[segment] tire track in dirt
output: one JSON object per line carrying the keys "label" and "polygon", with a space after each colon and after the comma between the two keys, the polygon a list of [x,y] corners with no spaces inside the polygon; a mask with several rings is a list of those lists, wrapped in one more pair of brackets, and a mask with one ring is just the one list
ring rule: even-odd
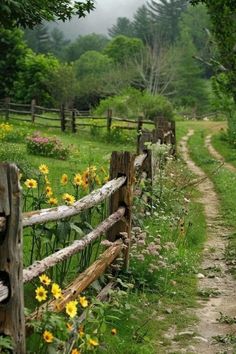
{"label": "tire track in dirt", "polygon": [[212,145],[211,141],[212,135],[208,135],[205,140],[205,145],[207,148],[210,154],[217,160],[218,160],[224,164],[224,168],[225,167],[232,172],[236,173],[236,167],[235,167],[231,164],[225,161],[224,157],[217,151],[215,149]]}
{"label": "tire track in dirt", "polygon": [[[221,313],[231,317],[236,316],[236,286],[235,282],[230,274],[224,258],[224,252],[227,245],[227,237],[233,231],[224,226],[220,213],[220,204],[212,182],[200,168],[191,160],[187,144],[189,139],[195,131],[191,130],[182,140],[180,146],[180,151],[184,160],[189,168],[197,177],[204,178],[203,182],[198,187],[201,194],[199,201],[204,205],[207,227],[207,239],[204,246],[201,268],[204,276],[198,282],[199,291],[209,291],[213,296],[204,301],[200,296],[198,302],[200,307],[195,311],[199,321],[197,325],[188,329],[194,334],[190,340],[191,348],[178,350],[178,352],[186,353],[211,354],[235,354],[236,352],[232,344],[224,344],[214,341],[212,337],[219,335],[224,336],[228,334],[236,335],[236,325],[231,325],[219,323],[218,319]],[[208,136],[206,144],[210,147]]]}

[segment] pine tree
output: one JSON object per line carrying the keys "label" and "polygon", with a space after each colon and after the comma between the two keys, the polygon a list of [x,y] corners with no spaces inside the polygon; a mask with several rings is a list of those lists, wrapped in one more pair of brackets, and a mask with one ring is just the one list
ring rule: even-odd
{"label": "pine tree", "polygon": [[158,3],[156,0],[152,0],[148,3],[148,7],[151,15],[157,26],[158,32],[162,32],[162,36],[164,36],[166,41],[172,45],[175,41],[179,33],[178,26],[179,18],[187,6],[187,0],[158,0]]}

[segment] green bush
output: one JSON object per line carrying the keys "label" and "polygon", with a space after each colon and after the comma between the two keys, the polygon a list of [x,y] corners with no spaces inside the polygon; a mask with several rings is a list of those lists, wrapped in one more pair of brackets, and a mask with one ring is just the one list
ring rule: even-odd
{"label": "green bush", "polygon": [[64,160],[68,159],[70,151],[69,147],[65,147],[59,139],[55,137],[47,137],[41,136],[39,132],[35,132],[33,136],[27,138],[27,149],[28,153],[35,155],[39,155],[49,157],[55,158],[59,159]]}
{"label": "green bush", "polygon": [[100,103],[94,111],[95,115],[105,115],[108,109],[112,109],[114,117],[115,116],[133,118],[137,119],[138,116],[141,115],[146,119],[154,120],[155,117],[162,116],[170,120],[174,119],[173,118],[173,108],[171,104],[166,97],[159,95],[154,96],[147,92],[141,92],[132,88],[130,88],[125,90],[119,95],[105,99],[100,101]]}

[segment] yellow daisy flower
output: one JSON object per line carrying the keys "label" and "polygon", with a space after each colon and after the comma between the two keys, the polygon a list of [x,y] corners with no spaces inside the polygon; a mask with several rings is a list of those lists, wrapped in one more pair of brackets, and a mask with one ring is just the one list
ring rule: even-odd
{"label": "yellow daisy flower", "polygon": [[63,174],[61,178],[61,183],[62,185],[66,185],[68,182],[68,175],[67,174]]}
{"label": "yellow daisy flower", "polygon": [[53,294],[54,298],[58,299],[62,297],[62,294],[61,289],[58,284],[54,283],[52,284],[51,293]]}
{"label": "yellow daisy flower", "polygon": [[41,302],[47,299],[47,290],[42,286],[39,287],[35,290],[36,296],[35,298],[40,302]]}
{"label": "yellow daisy flower", "polygon": [[71,354],[80,354],[81,353],[78,349],[74,348],[76,349],[72,349]]}
{"label": "yellow daisy flower", "polygon": [[45,330],[43,334],[43,340],[44,338],[45,342],[50,343],[52,343],[54,339],[54,337],[52,333],[46,330]]}
{"label": "yellow daisy flower", "polygon": [[74,178],[74,184],[78,186],[81,186],[83,184],[83,180],[81,175],[80,174],[76,174]]}
{"label": "yellow daisy flower", "polygon": [[94,347],[99,345],[99,342],[95,339],[90,338],[88,341],[89,345],[94,346]]}
{"label": "yellow daisy flower", "polygon": [[67,193],[65,193],[62,198],[65,202],[67,205],[72,205],[75,201],[75,197]]}
{"label": "yellow daisy flower", "polygon": [[46,174],[45,175],[49,173],[49,170],[47,165],[43,164],[42,163],[39,167],[39,170],[42,174]]}
{"label": "yellow daisy flower", "polygon": [[58,202],[57,198],[53,197],[51,197],[50,199],[49,197],[48,203],[51,205],[57,205],[58,203]]}
{"label": "yellow daisy flower", "polygon": [[116,327],[115,329],[114,327],[111,331],[112,336],[113,335],[116,335],[117,333]]}
{"label": "yellow daisy flower", "polygon": [[43,275],[39,276],[40,282],[45,285],[47,286],[50,285],[51,281],[51,279],[45,274],[41,274]]}
{"label": "yellow daisy flower", "polygon": [[85,296],[83,297],[79,297],[79,301],[81,306],[84,308],[88,307],[88,301]]}
{"label": "yellow daisy flower", "polygon": [[46,195],[47,197],[51,197],[53,195],[52,188],[49,186],[47,186],[45,190],[46,191]]}
{"label": "yellow daisy flower", "polygon": [[36,180],[32,179],[27,179],[24,184],[25,184],[27,188],[32,189],[33,189],[37,188],[38,184]]}
{"label": "yellow daisy flower", "polygon": [[66,306],[66,313],[72,318],[74,318],[76,316],[77,312],[77,306],[78,302],[76,301],[71,301],[67,303]]}

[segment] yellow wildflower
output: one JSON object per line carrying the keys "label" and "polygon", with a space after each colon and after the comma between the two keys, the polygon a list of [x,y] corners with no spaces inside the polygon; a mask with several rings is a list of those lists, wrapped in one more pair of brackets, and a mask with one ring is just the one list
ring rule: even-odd
{"label": "yellow wildflower", "polygon": [[50,184],[50,182],[47,175],[44,176],[44,177],[46,185],[49,186]]}
{"label": "yellow wildflower", "polygon": [[78,331],[79,335],[81,338],[85,335],[84,328],[82,325],[80,327],[79,325]]}
{"label": "yellow wildflower", "polygon": [[41,164],[39,167],[39,171],[43,174],[47,175],[49,172],[48,166],[44,164]]}
{"label": "yellow wildflower", "polygon": [[83,297],[79,297],[79,301],[81,306],[84,308],[88,307],[88,301],[85,296]]}
{"label": "yellow wildflower", "polygon": [[53,195],[52,188],[49,186],[47,186],[45,190],[46,191],[46,195],[47,197],[51,197]]}
{"label": "yellow wildflower", "polygon": [[58,284],[54,283],[52,284],[51,293],[53,294],[54,298],[58,299],[62,297],[61,289]]}
{"label": "yellow wildflower", "polygon": [[116,335],[117,333],[116,327],[115,329],[114,327],[111,331],[112,336],[113,335]]}
{"label": "yellow wildflower", "polygon": [[43,301],[47,299],[47,290],[42,286],[39,287],[35,290],[36,296],[35,298],[40,302]]}
{"label": "yellow wildflower", "polygon": [[51,279],[45,274],[41,274],[43,275],[39,276],[40,282],[45,285],[47,286],[50,285],[51,281]]}
{"label": "yellow wildflower", "polygon": [[52,333],[46,330],[45,330],[43,334],[43,340],[44,338],[45,342],[50,343],[52,343],[54,339],[54,337]]}
{"label": "yellow wildflower", "polygon": [[32,179],[27,179],[25,182],[26,187],[30,189],[34,189],[37,188],[38,183],[37,182],[36,180]]}
{"label": "yellow wildflower", "polygon": [[81,186],[83,183],[82,176],[80,174],[76,174],[74,178],[74,184],[78,186]]}
{"label": "yellow wildflower", "polygon": [[65,193],[62,198],[65,202],[67,205],[72,205],[75,201],[75,197],[67,193]]}
{"label": "yellow wildflower", "polygon": [[78,302],[76,301],[71,301],[67,303],[66,306],[66,313],[72,318],[74,318],[76,316],[77,312],[77,306]]}
{"label": "yellow wildflower", "polygon": [[63,174],[61,178],[61,183],[62,185],[66,185],[68,182],[68,175],[67,174]]}
{"label": "yellow wildflower", "polygon": [[73,325],[69,323],[67,323],[66,326],[69,332],[71,332],[73,329]]}
{"label": "yellow wildflower", "polygon": [[99,345],[99,342],[95,339],[90,338],[88,341],[88,342],[91,346],[95,346],[94,347]]}
{"label": "yellow wildflower", "polygon": [[74,348],[76,349],[72,349],[71,354],[80,354],[81,353],[78,349]]}
{"label": "yellow wildflower", "polygon": [[48,203],[51,205],[57,205],[58,203],[58,202],[57,198],[53,197],[51,197],[50,199],[49,197]]}

